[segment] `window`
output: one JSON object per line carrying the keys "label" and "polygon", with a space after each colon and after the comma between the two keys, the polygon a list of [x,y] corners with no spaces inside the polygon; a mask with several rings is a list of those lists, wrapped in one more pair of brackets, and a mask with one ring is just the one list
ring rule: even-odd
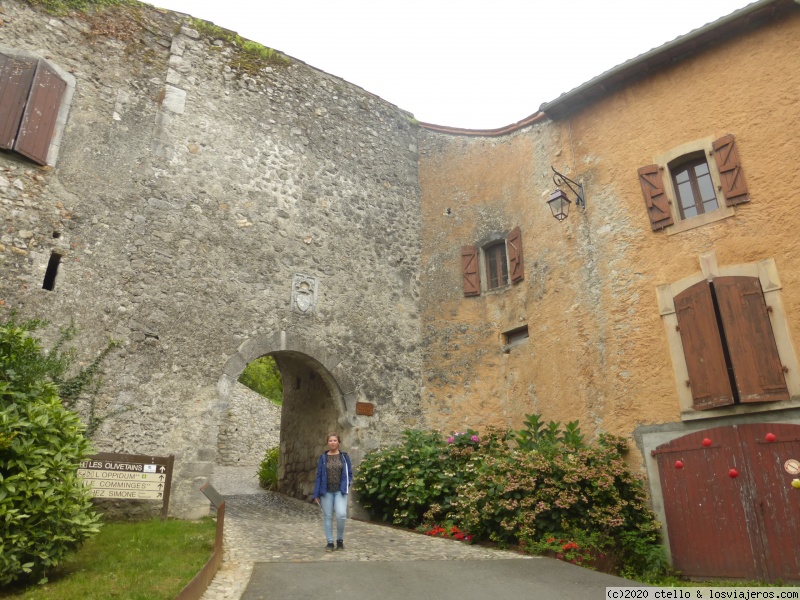
{"label": "window", "polygon": [[[710,139],[687,143],[656,158],[656,163],[639,168],[638,174],[651,226],[654,231],[669,228],[667,233],[675,233],[734,215],[733,206],[749,201],[748,193],[734,136],[727,135],[714,141]],[[714,156],[713,162],[706,158]],[[720,204],[723,197],[726,205]]]}
{"label": "window", "polygon": [[50,256],[43,283],[42,288],[49,291],[54,291],[56,278],[58,273],[58,269],[62,256],[54,251]]}
{"label": "window", "polygon": [[503,351],[507,353],[510,352],[511,347],[524,342],[529,338],[528,326],[527,325],[519,327],[503,333],[503,343],[504,341]]}
{"label": "window", "polygon": [[505,240],[484,248],[484,262],[486,271],[487,289],[495,289],[503,286],[508,283],[508,269]]}
{"label": "window", "polygon": [[739,414],[800,406],[800,372],[783,305],[780,279],[773,259],[719,268],[715,252],[700,255],[702,272],[657,288],[660,311],[667,335],[682,419],[687,420],[732,414]]}
{"label": "window", "polygon": [[41,165],[53,164],[57,155],[60,136],[66,122],[66,117],[74,88],[74,78],[48,62],[30,53],[0,48],[0,149],[16,152]]}
{"label": "window", "polygon": [[678,165],[669,165],[672,176],[681,220],[716,210],[719,208],[708,164],[703,155]]}
{"label": "window", "polygon": [[507,236],[495,235],[489,241],[479,245],[466,245],[461,247],[462,284],[465,296],[479,296],[482,290],[487,291],[500,289],[511,283],[517,283],[524,279],[524,268],[520,227],[515,227]]}
{"label": "window", "polygon": [[734,404],[788,400],[789,396],[762,289],[758,277],[720,277],[709,281],[702,281],[686,289],[674,298],[675,309],[689,377],[688,384],[692,391],[693,405],[697,411]]}

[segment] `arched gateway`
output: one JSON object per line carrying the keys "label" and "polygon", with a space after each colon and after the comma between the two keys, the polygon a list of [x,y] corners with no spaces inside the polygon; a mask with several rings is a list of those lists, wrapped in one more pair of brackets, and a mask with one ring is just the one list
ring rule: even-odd
{"label": "arched gateway", "polygon": [[317,457],[324,450],[326,433],[336,430],[347,440],[354,427],[353,421],[347,417],[355,411],[348,410],[349,404],[354,404],[353,387],[338,358],[329,354],[325,349],[282,330],[282,332],[257,336],[244,342],[235,355],[228,359],[217,386],[220,398],[220,419],[225,414],[230,401],[231,393],[240,375],[249,362],[265,355],[272,355],[280,371],[283,384],[283,402],[280,421],[280,465],[278,489],[282,492],[300,498],[307,498],[312,491]]}

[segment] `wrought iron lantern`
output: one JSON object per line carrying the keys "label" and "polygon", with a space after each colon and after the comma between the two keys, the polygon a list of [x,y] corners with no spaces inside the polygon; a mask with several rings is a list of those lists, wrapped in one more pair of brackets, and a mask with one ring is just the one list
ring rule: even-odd
{"label": "wrought iron lantern", "polygon": [[585,200],[583,186],[560,173],[550,166],[554,173],[553,180],[558,189],[551,193],[547,202],[553,215],[557,220],[562,221],[567,218],[571,202],[564,191],[560,188],[565,185],[572,191],[575,196],[575,204],[585,209]]}
{"label": "wrought iron lantern", "polygon": [[557,220],[561,221],[567,218],[571,202],[567,197],[564,191],[557,189],[556,191],[552,192],[548,201],[547,201],[553,215]]}

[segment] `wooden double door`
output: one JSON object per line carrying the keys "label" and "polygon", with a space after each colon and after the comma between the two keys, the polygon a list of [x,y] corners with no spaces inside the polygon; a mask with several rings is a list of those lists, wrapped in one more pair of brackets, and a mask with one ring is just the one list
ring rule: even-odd
{"label": "wooden double door", "polygon": [[[800,490],[791,486],[792,479],[799,476],[788,473],[784,467],[788,459],[800,460],[800,425],[772,424],[735,425],[715,428],[689,434],[658,447],[652,452],[658,463],[666,521],[674,567],[686,576],[694,578],[729,578],[749,580],[800,582]],[[711,440],[710,445],[703,446],[703,439]],[[771,432],[775,441],[766,440]]]}

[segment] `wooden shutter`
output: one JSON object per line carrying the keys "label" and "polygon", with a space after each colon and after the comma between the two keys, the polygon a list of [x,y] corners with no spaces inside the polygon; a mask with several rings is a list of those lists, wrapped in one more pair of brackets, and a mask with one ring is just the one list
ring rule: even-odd
{"label": "wooden shutter", "polygon": [[712,146],[721,181],[722,191],[728,207],[749,201],[747,187],[741,167],[740,159],[733,135],[729,134],[713,142]]}
{"label": "wooden shutter", "polygon": [[667,226],[672,225],[674,221],[670,209],[669,201],[665,193],[658,165],[654,164],[639,168],[638,173],[652,229],[657,230],[662,229]]}
{"label": "wooden shutter", "polygon": [[516,226],[510,233],[507,239],[508,256],[510,267],[510,278],[512,283],[516,283],[524,279],[524,268],[523,253],[520,227]]}
{"label": "wooden shutter", "polygon": [[740,402],[769,402],[789,399],[789,394],[759,279],[755,277],[718,277],[713,283],[739,396]]}
{"label": "wooden shutter", "polygon": [[478,268],[478,251],[476,247],[472,245],[466,245],[461,247],[461,258],[464,294],[466,296],[475,296],[480,295],[480,284]]}
{"label": "wooden shutter", "polygon": [[36,60],[23,60],[0,54],[0,149],[12,149],[13,145],[18,133],[24,110],[36,69]]}
{"label": "wooden shutter", "polygon": [[14,150],[41,165],[45,164],[63,95],[67,85],[44,61],[40,60],[36,72],[20,127],[19,134],[14,145]]}
{"label": "wooden shutter", "polygon": [[703,410],[731,404],[734,402],[719,330],[709,283],[703,281],[681,292],[674,301],[689,377],[694,409]]}

